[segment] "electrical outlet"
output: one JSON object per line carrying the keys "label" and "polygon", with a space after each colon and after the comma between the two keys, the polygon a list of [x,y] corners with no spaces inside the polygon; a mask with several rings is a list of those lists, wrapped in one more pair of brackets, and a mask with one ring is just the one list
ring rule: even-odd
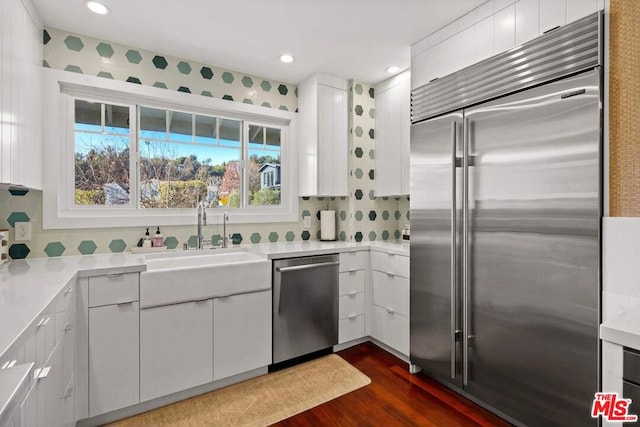
{"label": "electrical outlet", "polygon": [[32,237],[31,224],[30,222],[15,222],[15,241],[26,241],[31,240]]}
{"label": "electrical outlet", "polygon": [[311,218],[310,216],[307,216],[303,217],[303,226],[305,229],[309,229],[311,226]]}

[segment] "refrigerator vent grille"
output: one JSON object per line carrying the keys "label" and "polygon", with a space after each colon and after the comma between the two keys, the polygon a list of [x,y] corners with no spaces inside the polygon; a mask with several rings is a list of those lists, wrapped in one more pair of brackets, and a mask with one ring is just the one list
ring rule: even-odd
{"label": "refrigerator vent grille", "polygon": [[601,65],[601,11],[556,29],[528,42],[442,78],[433,81],[411,92],[411,119],[413,123],[442,114],[541,84]]}

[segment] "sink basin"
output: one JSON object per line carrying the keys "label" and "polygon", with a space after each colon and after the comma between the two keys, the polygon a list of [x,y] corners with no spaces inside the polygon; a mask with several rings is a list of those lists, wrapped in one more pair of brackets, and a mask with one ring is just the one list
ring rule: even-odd
{"label": "sink basin", "polygon": [[255,260],[263,260],[264,258],[254,254],[242,251],[234,250],[235,251],[213,253],[201,251],[188,251],[169,253],[164,255],[171,255],[167,257],[161,257],[154,253],[152,257],[145,256],[147,266],[147,270],[183,268],[208,266],[240,263]]}
{"label": "sink basin", "polygon": [[194,249],[190,250],[170,251],[146,253],[143,255],[144,259],[148,261],[151,260],[179,258],[206,256],[224,254],[229,253],[246,252],[246,248],[231,247],[229,248],[221,248],[214,248],[199,250]]}
{"label": "sink basin", "polygon": [[146,254],[147,271],[140,274],[140,307],[142,308],[208,299],[242,293],[271,289],[271,262],[262,256],[234,248],[211,251],[192,251]]}

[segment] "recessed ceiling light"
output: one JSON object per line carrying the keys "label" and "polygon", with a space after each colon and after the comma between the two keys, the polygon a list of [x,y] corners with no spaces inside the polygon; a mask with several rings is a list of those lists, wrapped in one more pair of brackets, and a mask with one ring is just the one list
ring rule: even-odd
{"label": "recessed ceiling light", "polygon": [[400,72],[400,67],[396,66],[391,66],[385,69],[389,73],[393,74],[398,72],[399,70]]}
{"label": "recessed ceiling light", "polygon": [[291,54],[284,54],[280,56],[280,60],[284,63],[289,63],[293,62],[294,58]]}
{"label": "recessed ceiling light", "polygon": [[108,14],[110,13],[110,9],[104,4],[100,2],[93,0],[86,0],[85,3],[86,7],[91,11],[97,14],[104,15]]}

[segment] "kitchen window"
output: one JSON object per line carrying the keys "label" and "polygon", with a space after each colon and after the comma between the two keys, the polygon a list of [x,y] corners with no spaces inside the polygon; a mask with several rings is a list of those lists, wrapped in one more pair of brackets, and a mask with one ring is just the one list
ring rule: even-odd
{"label": "kitchen window", "polygon": [[[297,219],[297,195],[295,167],[295,150],[287,143],[296,114],[219,100],[195,99],[194,105],[185,105],[167,100],[99,90],[60,87],[60,100],[66,107],[58,117],[62,123],[60,147],[61,162],[44,168],[47,179],[56,177],[48,170],[57,169],[59,185],[56,200],[48,197],[49,191],[43,196],[45,228],[81,228],[85,226],[107,227],[129,225],[181,225],[195,222],[194,210],[202,200],[211,210],[227,211],[236,222],[293,221]],[[230,107],[227,111],[201,107],[205,102]],[[202,98],[191,94],[171,93],[168,98]],[[166,94],[166,90],[140,87],[136,91]],[[119,87],[121,82],[108,82]],[[253,113],[258,108],[263,116]],[[51,202],[58,202],[54,210]]]}

